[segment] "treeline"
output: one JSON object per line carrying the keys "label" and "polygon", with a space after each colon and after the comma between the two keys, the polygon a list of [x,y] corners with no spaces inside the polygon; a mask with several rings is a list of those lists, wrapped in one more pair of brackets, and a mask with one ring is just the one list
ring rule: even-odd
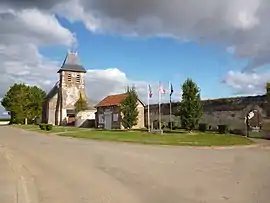
{"label": "treeline", "polygon": [[20,83],[16,83],[12,86],[11,86],[6,94],[3,98],[1,102],[2,106],[8,111],[11,118],[10,119],[10,123],[13,124],[23,124],[27,118],[27,123],[34,123],[37,119],[41,117],[42,113],[42,105],[44,100],[46,96],[46,92],[40,88],[36,86],[29,86],[25,84]]}

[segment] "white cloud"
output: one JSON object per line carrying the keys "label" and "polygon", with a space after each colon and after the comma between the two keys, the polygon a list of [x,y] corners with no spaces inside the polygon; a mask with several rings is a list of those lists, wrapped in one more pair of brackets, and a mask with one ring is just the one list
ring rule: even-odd
{"label": "white cloud", "polygon": [[209,0],[202,1],[192,0],[188,1],[182,0],[170,0],[166,1],[158,0],[140,0],[136,1],[118,0],[114,1],[100,0],[71,0],[67,2],[62,2],[54,8],[56,12],[72,21],[78,20],[83,21],[88,29],[94,32],[108,32],[124,34],[135,36],[156,36],[173,37],[183,41],[198,41],[208,43],[217,43],[225,47],[234,47],[233,53],[236,58],[247,58],[251,62],[243,69],[248,70],[252,70],[270,62],[270,45],[269,41],[270,35],[270,29],[268,25],[268,20],[270,16],[270,2],[267,0],[229,0],[225,1]]}
{"label": "white cloud", "polygon": [[[268,24],[270,13],[270,2],[266,0],[229,0],[225,1],[209,0],[202,1],[192,0],[188,1],[182,0],[139,0],[135,1],[121,0],[110,1],[104,0],[49,0],[45,1],[9,0],[1,0],[0,5],[0,72],[0,98],[4,93],[8,86],[14,82],[24,82],[30,84],[36,84],[48,89],[57,81],[57,70],[60,65],[60,61],[53,61],[39,54],[39,47],[53,45],[63,45],[68,46],[75,41],[75,37],[70,31],[59,24],[55,14],[66,18],[71,22],[82,21],[89,30],[95,32],[107,32],[139,36],[155,36],[172,37],[184,41],[198,41],[221,44],[230,53],[239,58],[246,58],[250,61],[244,70],[253,70],[270,62],[270,28]],[[93,100],[99,99],[107,94],[122,92],[127,84],[135,83],[142,98],[146,98],[146,84],[142,81],[132,81],[119,68],[111,68],[103,70],[89,70],[86,76],[87,89],[89,98]],[[254,73],[242,73],[230,71],[224,81],[238,93],[257,93],[264,92],[264,86],[269,77]],[[156,93],[153,100],[157,101]],[[153,91],[158,88],[153,85]]]}
{"label": "white cloud", "polygon": [[235,92],[235,94],[248,94],[252,95],[257,94],[265,94],[266,90],[265,88],[268,81],[270,81],[270,72],[264,73],[265,74],[251,73],[245,73],[241,72],[229,71],[229,72],[223,82],[232,88]]}

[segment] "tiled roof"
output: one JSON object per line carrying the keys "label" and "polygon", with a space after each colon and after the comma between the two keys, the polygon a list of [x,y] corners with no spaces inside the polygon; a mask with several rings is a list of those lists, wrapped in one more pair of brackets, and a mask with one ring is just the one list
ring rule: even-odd
{"label": "tiled roof", "polygon": [[96,107],[114,106],[116,106],[120,105],[123,100],[127,97],[127,94],[125,93],[122,94],[110,95],[106,97],[97,104]]}
{"label": "tiled roof", "polygon": [[58,73],[62,71],[68,71],[81,72],[86,73],[86,70],[85,69],[80,63],[77,52],[73,53],[75,52],[68,52],[68,53],[61,67],[58,72]]}

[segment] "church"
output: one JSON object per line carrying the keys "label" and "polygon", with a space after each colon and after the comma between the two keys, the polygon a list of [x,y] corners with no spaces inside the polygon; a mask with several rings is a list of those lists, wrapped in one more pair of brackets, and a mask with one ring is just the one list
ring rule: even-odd
{"label": "church", "polygon": [[[52,89],[50,90],[45,99],[43,106],[42,123],[47,123],[55,125],[74,125],[75,123],[76,112],[75,111],[75,104],[81,96],[83,98],[87,101],[87,98],[85,90],[85,76],[86,70],[81,64],[77,52],[68,52],[63,63],[61,67],[58,71],[59,79]],[[88,112],[88,116],[95,120],[95,107],[88,102]]]}

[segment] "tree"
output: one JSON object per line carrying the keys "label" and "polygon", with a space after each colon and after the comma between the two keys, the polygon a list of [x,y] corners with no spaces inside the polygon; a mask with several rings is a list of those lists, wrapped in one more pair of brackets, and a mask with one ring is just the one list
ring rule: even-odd
{"label": "tree", "polygon": [[4,97],[1,102],[2,106],[8,111],[10,112],[11,119],[11,123],[23,123],[25,118],[26,119],[30,121],[30,122],[34,120],[42,114],[42,106],[46,93],[41,89],[35,86],[31,87],[24,84],[20,84],[16,83],[14,85],[10,87],[8,91]]}
{"label": "tree", "polygon": [[137,93],[134,87],[130,88],[127,88],[127,95],[126,97],[121,104],[121,111],[123,115],[122,119],[122,123],[125,129],[130,129],[137,124],[138,116],[138,112],[139,114],[137,107],[138,98]]}
{"label": "tree", "polygon": [[182,101],[180,102],[179,115],[180,113],[181,123],[182,127],[189,130],[190,131],[194,129],[198,123],[202,115],[202,107],[200,99],[200,92],[199,88],[196,84],[195,82],[188,78],[184,83],[182,86]]}
{"label": "tree", "polygon": [[81,111],[87,110],[88,106],[86,99],[85,100],[80,92],[80,95],[78,100],[75,104],[75,110],[77,113]]}

